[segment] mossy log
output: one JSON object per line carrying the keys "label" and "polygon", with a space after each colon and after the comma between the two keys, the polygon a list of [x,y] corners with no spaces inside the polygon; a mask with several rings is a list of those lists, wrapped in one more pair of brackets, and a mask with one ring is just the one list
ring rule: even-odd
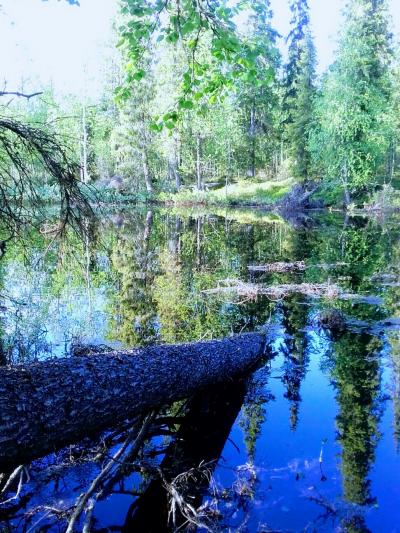
{"label": "mossy log", "polygon": [[221,383],[241,374],[257,363],[264,352],[265,336],[257,334],[247,334],[220,340],[174,345],[154,346],[127,352],[55,359],[24,365],[0,368],[0,472],[20,464],[24,464],[84,438],[117,425],[125,420],[154,408],[191,396],[198,390],[213,384]]}

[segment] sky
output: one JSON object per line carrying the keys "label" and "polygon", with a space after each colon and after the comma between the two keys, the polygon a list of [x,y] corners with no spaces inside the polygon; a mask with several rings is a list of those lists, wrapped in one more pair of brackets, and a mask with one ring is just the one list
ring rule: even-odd
{"label": "sky", "polygon": [[[104,81],[106,62],[104,58],[108,44],[112,38],[112,19],[117,10],[118,0],[80,0],[80,7],[72,6],[63,0],[0,0],[0,91],[4,86],[3,80],[7,80],[7,90],[23,89],[27,91],[39,90],[51,83],[58,94],[79,93],[85,90],[93,94],[100,91]],[[332,61],[345,0],[310,0],[312,27],[315,39],[319,63],[319,73],[323,72]],[[286,35],[289,29],[290,15],[286,0],[271,0],[274,16],[274,25],[282,35]],[[400,0],[389,0],[395,35],[400,36]]]}

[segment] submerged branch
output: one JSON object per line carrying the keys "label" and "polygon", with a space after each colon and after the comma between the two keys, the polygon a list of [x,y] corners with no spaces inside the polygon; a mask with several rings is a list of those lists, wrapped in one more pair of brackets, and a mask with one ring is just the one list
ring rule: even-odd
{"label": "submerged branch", "polygon": [[[148,430],[156,415],[155,410],[146,417],[138,434],[136,427],[132,428],[123,444],[97,476],[92,482],[88,490],[79,497],[75,508],[70,518],[66,533],[74,533],[76,523],[88,504],[88,515],[84,526],[87,531],[90,531],[90,520],[94,507],[96,501],[101,494],[100,488],[102,484],[107,478],[115,466],[118,462],[123,463],[129,458],[130,462],[138,454],[143,443],[147,436]],[[125,452],[133,441],[132,447],[126,454]],[[99,494],[95,494],[97,490]]]}

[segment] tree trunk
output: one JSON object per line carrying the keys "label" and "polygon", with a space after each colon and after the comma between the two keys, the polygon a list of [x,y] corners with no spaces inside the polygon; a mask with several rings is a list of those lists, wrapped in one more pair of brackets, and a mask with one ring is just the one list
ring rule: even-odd
{"label": "tree trunk", "polygon": [[342,179],[344,198],[344,202],[346,209],[351,203],[351,198],[348,183],[348,171],[347,162],[345,162],[343,166],[342,173]]}
{"label": "tree trunk", "polygon": [[196,167],[197,189],[202,191],[204,187],[203,182],[201,165],[202,149],[202,142],[201,135],[199,134],[197,135],[196,144]]}
{"label": "tree trunk", "polygon": [[243,373],[256,363],[263,354],[265,343],[264,336],[257,334],[248,334],[222,340],[176,345],[154,346],[129,352],[57,359],[20,366],[0,368],[0,471],[25,463],[113,426],[146,411],[192,395],[195,391],[213,384],[223,382]]}
{"label": "tree trunk", "polygon": [[87,184],[90,180],[88,169],[88,137],[87,124],[86,107],[86,103],[82,103],[82,136],[81,153],[82,151],[81,173],[82,181]]}
{"label": "tree trunk", "polygon": [[148,193],[153,193],[154,189],[153,188],[152,180],[150,175],[150,171],[148,161],[148,156],[147,151],[145,147],[143,147],[142,152],[142,166],[146,189]]}
{"label": "tree trunk", "polygon": [[255,178],[256,168],[256,131],[255,110],[255,106],[253,102],[250,113],[250,124],[249,128],[250,144],[250,174],[251,178]]}

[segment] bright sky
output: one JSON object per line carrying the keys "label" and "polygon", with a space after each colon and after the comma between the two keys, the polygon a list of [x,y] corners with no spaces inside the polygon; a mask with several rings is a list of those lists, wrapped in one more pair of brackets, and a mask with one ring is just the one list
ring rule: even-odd
{"label": "bright sky", "polygon": [[[80,7],[70,5],[64,0],[0,0],[0,83],[7,79],[7,89],[39,90],[51,82],[58,93],[80,93],[84,85],[91,94],[98,92],[102,85],[106,65],[104,59],[106,44],[110,41],[112,17],[116,13],[118,0],[80,0]],[[310,0],[312,22],[318,54],[320,73],[328,66],[332,59],[343,7],[346,0]],[[288,34],[290,15],[286,0],[271,0],[275,16],[275,26],[282,35]],[[400,34],[400,0],[389,0],[396,35]]]}

